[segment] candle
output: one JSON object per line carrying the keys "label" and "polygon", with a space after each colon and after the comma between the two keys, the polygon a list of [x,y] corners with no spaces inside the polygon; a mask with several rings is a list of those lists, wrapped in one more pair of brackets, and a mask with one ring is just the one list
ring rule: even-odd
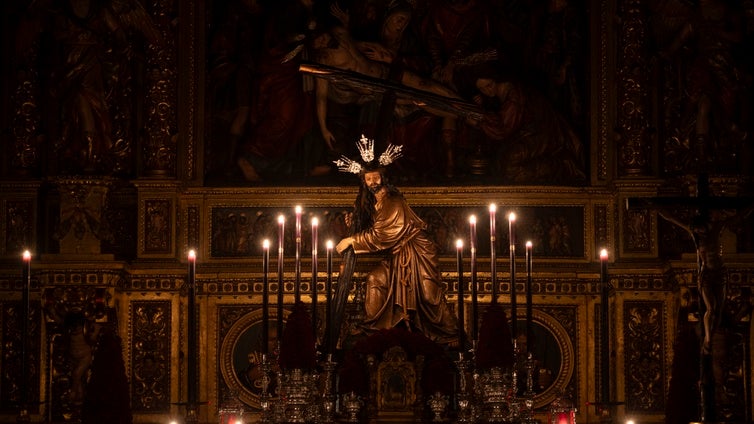
{"label": "candle", "polygon": [[26,409],[28,401],[28,389],[29,371],[27,365],[27,361],[29,337],[30,294],[31,282],[31,251],[25,250],[22,255],[23,262],[22,277],[22,299],[20,319],[21,321],[21,330],[22,342],[20,360],[21,371],[20,392],[20,405],[22,409]]}
{"label": "candle", "polygon": [[456,242],[457,256],[457,264],[458,286],[457,290],[458,296],[458,336],[459,348],[461,352],[465,351],[465,341],[464,318],[464,294],[463,269],[462,259],[463,245],[463,241],[459,238]]}
{"label": "candle", "polygon": [[469,218],[470,232],[470,262],[472,309],[472,340],[477,340],[478,336],[478,292],[476,268],[476,216],[472,214]]}
{"label": "candle", "polygon": [[294,302],[297,303],[300,301],[300,289],[301,267],[301,246],[302,242],[301,231],[301,225],[302,207],[297,205],[295,208],[295,275],[294,298]]}
{"label": "candle", "polygon": [[515,228],[516,214],[512,212],[508,215],[509,229],[510,275],[511,297],[511,332],[515,344],[517,333],[517,318],[516,279],[515,272],[516,274],[515,253]]}
{"label": "candle", "polygon": [[262,242],[263,252],[263,263],[262,270],[263,276],[262,299],[262,351],[264,355],[269,353],[269,289],[268,285],[269,259],[270,240],[266,239]]}
{"label": "candle", "polygon": [[327,240],[326,245],[326,282],[325,287],[326,309],[325,313],[326,315],[325,336],[327,339],[327,343],[325,344],[327,353],[332,353],[335,341],[331,339],[330,335],[331,317],[331,299],[333,264],[333,252],[334,244],[332,240]]}
{"label": "candle", "polygon": [[526,255],[526,271],[527,275],[526,290],[526,341],[527,353],[532,352],[532,345],[533,341],[532,332],[532,272],[532,251],[533,245],[531,241],[527,241],[525,253]]}
{"label": "candle", "polygon": [[498,287],[496,267],[496,204],[493,203],[489,205],[490,225],[490,266],[492,290],[492,298],[491,300],[492,304],[497,304]]}
{"label": "candle", "polygon": [[195,296],[196,253],[193,249],[188,251],[188,293],[187,316],[188,321],[187,330],[187,398],[188,408],[192,409],[196,407],[197,397],[197,376],[196,351],[197,347],[196,338]]}
{"label": "candle", "polygon": [[600,319],[600,372],[601,376],[600,383],[600,401],[605,405],[609,404],[610,400],[610,392],[609,373],[610,369],[609,360],[609,318],[608,303],[609,289],[607,277],[607,269],[608,253],[606,249],[602,249],[600,253],[600,274],[601,296]]}
{"label": "candle", "polygon": [[312,320],[315,344],[317,339],[317,306],[318,300],[317,298],[318,294],[317,290],[318,270],[318,262],[317,264],[318,256],[317,248],[318,240],[318,218],[314,217],[311,220],[312,246],[312,285],[311,289],[312,293]]}
{"label": "candle", "polygon": [[282,215],[278,215],[278,253],[277,268],[278,278],[277,301],[277,331],[276,335],[278,342],[282,339],[283,329],[283,301],[284,283],[283,279],[284,269],[284,237],[285,217]]}

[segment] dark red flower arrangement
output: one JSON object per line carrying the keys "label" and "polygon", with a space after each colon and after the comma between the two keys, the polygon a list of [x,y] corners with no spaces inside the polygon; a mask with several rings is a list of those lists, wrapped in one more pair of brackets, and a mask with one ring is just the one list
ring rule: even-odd
{"label": "dark red flower arrangement", "polygon": [[489,369],[495,367],[506,369],[512,368],[514,356],[514,351],[511,334],[506,315],[502,307],[498,304],[494,304],[487,307],[482,320],[479,332],[479,337],[476,355],[476,365],[477,369]]}
{"label": "dark red flower arrangement", "polygon": [[413,332],[400,328],[381,330],[358,342],[345,354],[343,363],[339,370],[339,376],[338,389],[339,393],[355,392],[363,396],[369,395],[369,376],[366,364],[366,357],[371,354],[376,356],[379,360],[384,352],[394,346],[400,346],[405,350],[409,361],[413,361],[420,355],[424,357],[424,365],[421,377],[421,387],[425,394],[439,392],[449,395],[453,390],[453,382],[454,366],[442,347],[419,332]]}
{"label": "dark red flower arrangement", "polygon": [[283,334],[279,362],[281,369],[299,369],[308,370],[313,369],[316,365],[316,350],[311,318],[309,312],[308,308],[304,303],[299,301],[294,305],[293,310],[289,316]]}

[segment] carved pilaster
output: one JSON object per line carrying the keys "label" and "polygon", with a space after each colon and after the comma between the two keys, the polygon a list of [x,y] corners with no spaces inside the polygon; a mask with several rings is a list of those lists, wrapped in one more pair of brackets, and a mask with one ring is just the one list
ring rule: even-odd
{"label": "carved pilaster", "polygon": [[172,313],[170,301],[136,301],[131,304],[130,320],[131,324],[132,344],[136,348],[132,350],[131,357],[132,369],[131,378],[133,390],[132,405],[133,411],[150,413],[169,412],[171,405],[170,392],[171,373],[172,367],[170,354],[172,334],[171,319]]}
{"label": "carved pilaster", "polygon": [[174,1],[154,0],[151,9],[151,13],[160,35],[160,42],[151,44],[147,51],[148,55],[147,62],[149,70],[146,76],[147,82],[147,135],[143,154],[146,174],[156,176],[176,176],[176,143],[177,125],[176,104],[177,94],[176,49],[175,36],[171,30],[171,17],[176,13],[173,9]]}
{"label": "carved pilaster", "polygon": [[20,81],[12,97],[13,113],[11,128],[12,134],[12,152],[10,156],[10,174],[14,176],[26,176],[30,175],[39,168],[39,150],[43,137],[40,133],[40,115],[37,101],[38,77],[36,70],[30,69],[25,72],[20,72]]}
{"label": "carved pilaster", "polygon": [[648,413],[653,412],[660,413],[664,412],[665,406],[665,342],[664,301],[629,301],[624,303],[624,323],[625,379],[625,398],[627,409],[636,412]]}
{"label": "carved pilaster", "polygon": [[648,68],[646,42],[646,29],[647,21],[642,0],[625,0],[622,6],[622,25],[620,29],[618,52],[620,58],[618,74],[618,112],[617,123],[619,135],[618,144],[618,171],[620,176],[650,176],[652,163],[651,159],[652,147],[649,139],[647,114],[649,110],[648,85]]}
{"label": "carved pilaster", "polygon": [[6,184],[0,184],[0,192],[4,193],[0,201],[0,254],[20,258],[21,252],[26,249],[36,252],[36,241],[37,228],[35,224],[37,220],[37,198],[39,183],[24,183],[14,182]]}

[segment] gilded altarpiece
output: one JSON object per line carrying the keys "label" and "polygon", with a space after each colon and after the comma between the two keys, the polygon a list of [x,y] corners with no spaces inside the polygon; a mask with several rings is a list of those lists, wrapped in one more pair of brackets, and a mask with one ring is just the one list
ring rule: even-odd
{"label": "gilded altarpiece", "polygon": [[[48,105],[40,88],[41,71],[25,60],[38,60],[38,45],[3,65],[8,77],[2,120],[10,146],[3,157],[2,212],[0,223],[2,314],[1,397],[4,422],[15,419],[10,403],[18,386],[18,250],[35,245],[34,272],[47,277],[33,291],[72,294],[65,303],[75,307],[78,291],[105,285],[113,298],[120,334],[129,334],[125,353],[134,411],[139,421],[163,421],[179,412],[185,389],[185,316],[181,308],[186,250],[198,248],[202,328],[199,340],[208,357],[199,366],[202,399],[211,402],[201,408],[202,422],[216,422],[216,413],[226,400],[244,393],[239,375],[229,374],[226,353],[247,337],[245,323],[257,322],[260,288],[260,239],[274,239],[276,214],[283,213],[291,223],[293,204],[302,203],[308,216],[326,217],[320,236],[336,238],[346,233],[340,217],[352,206],[356,181],[348,180],[349,187],[201,187],[210,144],[205,146],[207,106],[205,100],[207,10],[223,2],[188,1],[146,3],[152,34],[164,42],[135,46],[143,56],[141,79],[123,78],[109,112],[114,115],[115,170],[137,193],[119,191],[115,209],[99,211],[96,219],[113,224],[115,239],[96,244],[92,251],[116,255],[94,265],[60,255],[52,238],[58,221],[55,195],[40,189],[39,179],[56,175],[67,162],[53,153],[65,148],[59,138],[43,134]],[[673,76],[688,72],[690,45],[669,61],[656,60],[650,46],[667,46],[693,6],[705,13],[702,3],[679,2],[678,19],[649,0],[590,1],[591,53],[589,115],[589,178],[593,187],[511,187],[462,185],[450,187],[400,187],[427,223],[442,252],[441,267],[451,303],[457,299],[453,241],[468,234],[467,216],[472,212],[483,218],[489,202],[521,214],[521,235],[536,239],[534,282],[535,322],[554,318],[562,329],[554,334],[569,362],[556,375],[562,390],[580,405],[597,397],[602,366],[595,358],[599,344],[609,342],[615,350],[611,370],[614,399],[625,402],[625,411],[638,413],[650,423],[662,420],[679,296],[693,291],[695,266],[694,245],[684,233],[646,210],[624,211],[622,202],[631,194],[656,195],[654,178],[682,172],[688,164],[690,117],[681,115],[682,107],[685,80]],[[751,390],[745,383],[750,375],[750,258],[732,254],[728,317],[736,318],[723,339],[730,347],[724,369],[728,384],[721,405],[728,417],[750,421]],[[71,412],[67,342],[63,336],[44,338],[61,330],[34,307],[31,335],[35,401],[55,400],[36,412],[61,420]],[[598,325],[598,250],[609,247],[612,282],[617,283],[610,301],[612,339],[607,341]],[[481,300],[488,303],[491,290],[487,243],[480,243]],[[510,301],[509,272],[499,266],[500,301]],[[284,287],[288,307],[293,289],[292,264],[287,263]],[[730,144],[722,144],[723,166],[734,162]],[[592,409],[579,410],[579,421],[597,419]],[[751,252],[751,238],[741,236],[738,247]],[[542,409],[555,395],[554,388],[540,397]],[[51,361],[56,378],[46,376],[44,361]],[[17,12],[23,7],[6,1],[3,11]],[[690,312],[688,325],[698,325],[698,311]],[[506,239],[506,225],[499,225],[498,240]],[[308,251],[308,225],[304,225],[304,251]],[[286,252],[292,252],[293,240],[286,236]],[[242,400],[253,408],[255,399],[250,395]],[[240,359],[258,361],[255,353]],[[8,13],[4,17],[6,25],[15,15]],[[365,258],[360,267],[377,259]]]}

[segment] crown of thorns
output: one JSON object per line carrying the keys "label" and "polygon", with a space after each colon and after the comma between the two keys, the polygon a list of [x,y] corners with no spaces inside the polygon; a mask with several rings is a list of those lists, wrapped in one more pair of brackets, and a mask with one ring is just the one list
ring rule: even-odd
{"label": "crown of thorns", "polygon": [[[341,156],[338,160],[333,161],[341,172],[346,172],[358,174],[367,169],[375,166],[373,163],[375,159],[374,150],[374,140],[367,139],[363,134],[360,139],[356,144],[362,160],[361,162],[351,159],[345,156]],[[386,149],[379,157],[377,161],[378,165],[386,167],[402,156],[402,146],[397,146],[390,143]]]}

